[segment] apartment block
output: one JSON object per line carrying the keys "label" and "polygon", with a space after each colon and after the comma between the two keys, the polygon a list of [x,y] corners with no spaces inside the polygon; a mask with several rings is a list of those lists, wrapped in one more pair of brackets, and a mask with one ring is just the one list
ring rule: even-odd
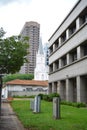
{"label": "apartment block", "polygon": [[28,52],[29,50],[29,55],[27,55],[27,59],[29,60],[29,63],[25,63],[21,68],[20,73],[27,73],[34,74],[34,69],[36,65],[36,53],[38,50],[39,44],[40,30],[40,24],[36,22],[32,21],[28,22],[26,22],[20,34],[20,35],[24,36],[28,36],[29,38],[29,47]]}
{"label": "apartment block", "polygon": [[87,103],[87,0],[79,0],[72,9],[63,21],[50,38],[49,41],[49,48],[50,52],[49,61],[49,93],[54,93],[56,92],[60,94],[61,100],[63,100],[75,102],[82,102]]}

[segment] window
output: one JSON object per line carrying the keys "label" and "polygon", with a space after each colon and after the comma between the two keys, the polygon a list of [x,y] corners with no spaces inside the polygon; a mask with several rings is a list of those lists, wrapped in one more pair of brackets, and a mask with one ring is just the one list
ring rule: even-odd
{"label": "window", "polygon": [[53,72],[53,64],[49,65],[49,71],[52,72]]}
{"label": "window", "polygon": [[59,47],[59,43],[58,39],[57,39],[54,44],[55,44],[55,50]]}
{"label": "window", "polygon": [[73,62],[77,60],[77,49],[75,49],[71,51],[70,54],[70,58],[71,62]]}
{"label": "window", "polygon": [[80,17],[80,26],[84,24],[87,20],[87,8],[85,8],[81,13],[79,17]]}
{"label": "window", "polygon": [[82,57],[87,55],[87,41],[86,41],[82,44],[81,48],[82,52],[81,50],[82,56]]}
{"label": "window", "polygon": [[61,43],[63,43],[66,39],[66,32],[64,32],[61,36]]}
{"label": "window", "polygon": [[53,47],[52,45],[49,49],[50,53],[50,55],[53,51]]}
{"label": "window", "polygon": [[59,67],[59,61],[57,61],[59,60],[55,61],[55,69],[56,71]]}
{"label": "window", "polygon": [[67,64],[66,55],[61,58],[62,62],[62,66],[61,64],[62,67],[66,65]]}
{"label": "window", "polygon": [[33,88],[26,88],[27,91],[33,91]]}
{"label": "window", "polygon": [[69,30],[69,36],[71,36],[76,30],[76,22],[75,21],[70,25]]}

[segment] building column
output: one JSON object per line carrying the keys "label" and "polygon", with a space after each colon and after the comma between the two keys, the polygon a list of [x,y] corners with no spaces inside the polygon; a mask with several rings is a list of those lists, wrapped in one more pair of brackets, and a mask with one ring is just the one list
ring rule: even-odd
{"label": "building column", "polygon": [[61,100],[66,100],[65,93],[65,86],[63,82],[64,81],[58,81],[58,92],[60,96]]}
{"label": "building column", "polygon": [[77,76],[76,80],[77,84],[77,102],[81,102],[81,87],[80,76]]}
{"label": "building column", "polygon": [[80,46],[78,47],[77,48],[77,60],[80,59],[82,55],[81,50],[81,46]]}
{"label": "building column", "polygon": [[55,50],[55,44],[53,44],[53,53]]}
{"label": "building column", "polygon": [[60,36],[59,39],[59,46],[61,46],[62,40]]}
{"label": "building column", "polygon": [[71,81],[67,78],[66,81],[66,100],[69,101],[73,101],[73,85]]}
{"label": "building column", "polygon": [[55,63],[53,63],[53,73],[55,70]]}
{"label": "building column", "polygon": [[80,27],[80,20],[79,16],[76,20],[76,29],[77,31]]}
{"label": "building column", "polygon": [[59,70],[62,66],[62,61],[63,60],[59,59]]}
{"label": "building column", "polygon": [[83,77],[77,76],[77,102],[86,102],[87,101],[86,90],[86,85],[85,78]]}
{"label": "building column", "polygon": [[67,29],[66,32],[66,41],[69,37],[69,29]]}
{"label": "building column", "polygon": [[71,57],[69,53],[67,55],[67,64],[68,66],[71,62]]}

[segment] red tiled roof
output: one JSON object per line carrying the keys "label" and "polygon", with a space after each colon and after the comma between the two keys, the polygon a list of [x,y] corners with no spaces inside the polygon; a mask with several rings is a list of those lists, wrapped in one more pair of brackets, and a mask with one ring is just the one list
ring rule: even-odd
{"label": "red tiled roof", "polygon": [[13,80],[5,83],[7,84],[5,85],[27,85],[40,86],[48,86],[48,81],[44,81],[34,80],[23,80],[15,79],[17,80]]}

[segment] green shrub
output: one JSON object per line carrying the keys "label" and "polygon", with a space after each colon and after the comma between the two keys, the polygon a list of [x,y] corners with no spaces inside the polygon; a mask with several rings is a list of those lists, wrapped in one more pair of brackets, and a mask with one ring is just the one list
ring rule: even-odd
{"label": "green shrub", "polygon": [[81,107],[86,107],[86,104],[81,102],[76,102],[78,103],[73,103],[73,106],[80,108]]}
{"label": "green shrub", "polygon": [[17,79],[24,80],[31,80],[35,77],[34,76],[33,74],[9,74],[3,77],[3,82],[6,82]]}
{"label": "green shrub", "polygon": [[40,98],[43,99],[43,95],[45,94],[40,94],[42,93],[38,94],[38,96],[42,97]]}
{"label": "green shrub", "polygon": [[81,102],[71,102],[65,101],[61,101],[62,106],[63,105],[67,105],[79,108],[82,107],[86,107],[86,104]]}
{"label": "green shrub", "polygon": [[45,94],[45,96],[44,94],[42,99],[46,101],[48,101],[48,97],[49,99],[48,95]]}
{"label": "green shrub", "polygon": [[53,101],[53,97],[59,97],[59,94],[55,93],[51,93],[53,94],[39,94],[40,97],[41,95],[41,99],[47,101]]}

